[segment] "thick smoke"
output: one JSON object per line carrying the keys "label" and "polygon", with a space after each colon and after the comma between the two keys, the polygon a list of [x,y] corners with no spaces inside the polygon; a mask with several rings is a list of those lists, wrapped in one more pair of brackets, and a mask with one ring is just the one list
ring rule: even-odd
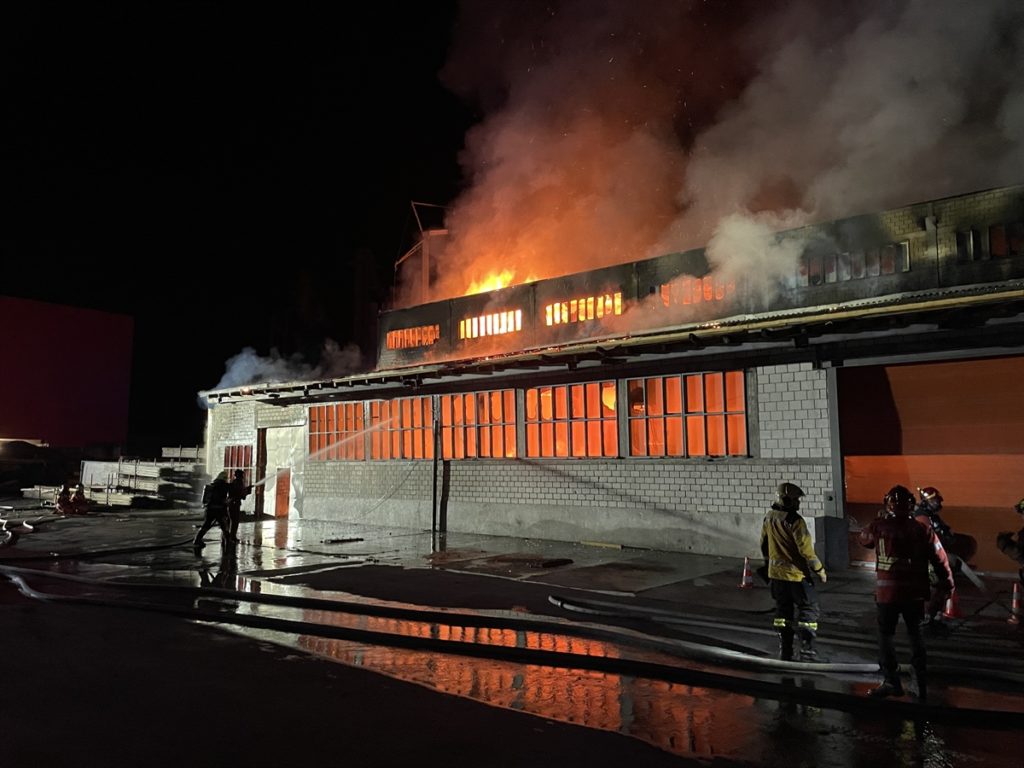
{"label": "thick smoke", "polygon": [[266,356],[260,356],[252,347],[247,347],[226,362],[224,375],[212,389],[223,389],[255,384],[301,381],[340,377],[363,370],[364,364],[360,350],[354,343],[341,347],[335,340],[327,339],[322,346],[320,361],[314,365],[307,363],[301,355],[283,356],[275,348]]}
{"label": "thick smoke", "polygon": [[[796,226],[1024,180],[1024,4],[1016,0],[866,0],[856,3],[811,1],[788,3],[780,10],[767,3],[583,0],[532,2],[464,2],[444,80],[454,90],[479,102],[486,116],[467,136],[462,160],[468,185],[446,221],[452,239],[438,271],[434,299],[457,295],[497,265],[515,270],[516,283],[717,243],[710,255],[720,269],[740,271],[760,262],[750,254],[766,241],[765,226]],[[771,266],[763,275],[768,286],[779,261],[759,256]]]}

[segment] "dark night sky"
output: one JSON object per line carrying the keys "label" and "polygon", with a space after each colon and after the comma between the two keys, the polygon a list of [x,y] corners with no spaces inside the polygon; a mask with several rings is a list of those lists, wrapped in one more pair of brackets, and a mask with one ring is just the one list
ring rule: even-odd
{"label": "dark night sky", "polygon": [[313,363],[325,337],[344,344],[357,334],[345,301],[353,288],[349,270],[357,259],[369,260],[379,276],[378,291],[387,291],[394,261],[414,242],[410,200],[447,204],[459,191],[458,152],[474,115],[442,85],[437,74],[445,59],[456,7],[450,2],[396,6],[384,3],[353,13],[350,5],[215,4],[206,3],[8,4],[0,13],[4,139],[0,151],[7,208],[1,238],[3,272],[0,294],[122,312],[136,319],[129,443],[137,449],[200,441],[203,418],[194,393],[218,384],[227,360],[248,345],[264,356],[274,345],[284,354],[301,353]]}
{"label": "dark night sky", "polygon": [[128,450],[197,442],[204,422],[195,394],[219,385],[228,361],[250,346],[259,361],[302,358],[307,371],[278,376],[295,379],[321,363],[323,344],[373,340],[352,307],[382,300],[390,289],[394,262],[416,241],[411,201],[452,206],[445,222],[453,236],[434,261],[433,296],[455,296],[500,264],[520,282],[705,245],[717,271],[771,284],[794,265],[765,245],[766,232],[1020,182],[1024,165],[1024,91],[1018,74],[1024,53],[1024,8],[1019,0],[779,0],[446,0],[420,4],[150,3],[6,3],[0,7],[0,183],[5,194],[0,240],[0,294],[129,313],[136,321]]}

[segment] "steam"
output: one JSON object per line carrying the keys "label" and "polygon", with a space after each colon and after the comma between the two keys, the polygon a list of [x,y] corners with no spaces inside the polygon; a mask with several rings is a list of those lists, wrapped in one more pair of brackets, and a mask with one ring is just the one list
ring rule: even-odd
{"label": "steam", "polygon": [[212,389],[222,389],[254,384],[274,383],[332,378],[344,376],[362,370],[364,366],[361,353],[357,345],[350,343],[342,347],[332,339],[326,339],[322,347],[319,363],[310,365],[299,355],[284,356],[275,348],[266,356],[261,356],[251,347],[246,347],[226,362],[224,375]]}
{"label": "steam", "polygon": [[762,248],[773,228],[832,219],[1024,181],[1024,6],[1017,0],[869,0],[851,3],[804,1],[779,9],[755,2],[707,3],[651,0],[643,3],[589,0],[489,2],[464,2],[451,56],[441,76],[452,89],[479,102],[487,115],[467,136],[462,161],[468,185],[446,222],[452,238],[437,270],[434,299],[456,295],[498,265],[516,270],[515,282],[559,275],[706,245],[717,270],[756,276],[765,292],[793,266],[797,248]]}

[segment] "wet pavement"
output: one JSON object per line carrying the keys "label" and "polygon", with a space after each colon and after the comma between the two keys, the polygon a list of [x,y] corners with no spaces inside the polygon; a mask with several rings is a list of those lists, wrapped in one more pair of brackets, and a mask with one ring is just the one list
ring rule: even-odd
{"label": "wet pavement", "polygon": [[[899,762],[911,765],[1018,765],[1024,721],[1024,633],[1009,622],[1011,580],[987,577],[983,590],[966,581],[959,587],[960,618],[951,620],[948,632],[928,636],[933,681],[926,707],[907,698],[877,702],[864,695],[875,682],[873,574],[860,568],[832,574],[821,590],[820,651],[828,666],[773,663],[772,601],[762,583],[744,589],[742,559],[544,541],[389,529],[308,521],[243,520],[238,547],[222,547],[215,530],[198,553],[189,544],[201,519],[201,510],[102,511],[84,518],[60,518],[38,508],[0,511],[17,540],[0,548],[0,566],[44,570],[63,579],[20,571],[29,590],[102,608],[119,605],[223,627],[253,643],[275,645],[504,710],[624,736],[682,759],[749,765],[862,765]],[[18,508],[30,502],[6,500],[0,503]]]}

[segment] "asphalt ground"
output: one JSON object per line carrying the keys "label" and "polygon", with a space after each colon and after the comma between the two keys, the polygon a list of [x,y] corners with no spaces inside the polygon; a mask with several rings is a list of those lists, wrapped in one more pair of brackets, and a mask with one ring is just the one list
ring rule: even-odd
{"label": "asphalt ground", "polygon": [[[367,765],[437,764],[437,755],[465,754],[487,765],[561,765],[623,759],[642,760],[644,765],[680,764],[680,759],[639,741],[478,704],[266,642],[162,614],[126,610],[115,603],[86,605],[30,599],[8,580],[0,589],[0,624],[8,667],[0,699],[5,765],[137,764],[262,765],[337,755]],[[0,567],[41,570],[97,580],[216,588],[269,593],[280,590],[446,609],[473,610],[569,622],[594,622],[651,637],[714,643],[772,657],[775,640],[770,630],[772,603],[764,584],[745,585],[743,560],[573,543],[388,529],[307,521],[244,520],[238,547],[221,547],[216,530],[198,553],[188,544],[202,518],[200,510],[100,510],[83,518],[62,518],[25,500],[0,500],[0,516],[13,534],[0,549]],[[945,670],[932,687],[939,706],[1024,712],[1019,683],[1024,632],[1008,621],[1012,579],[985,575],[982,590],[966,579],[958,585],[960,617],[949,621],[949,630],[927,637],[933,667]],[[874,637],[873,573],[856,568],[832,574],[821,590],[821,656],[835,662],[871,662],[870,639]],[[44,579],[31,579],[36,588],[67,594],[88,593],[88,588],[56,588]],[[679,614],[706,623],[699,632],[669,620]],[[867,690],[871,675],[845,686],[854,696]],[[972,674],[981,659],[986,660],[986,675]]]}

